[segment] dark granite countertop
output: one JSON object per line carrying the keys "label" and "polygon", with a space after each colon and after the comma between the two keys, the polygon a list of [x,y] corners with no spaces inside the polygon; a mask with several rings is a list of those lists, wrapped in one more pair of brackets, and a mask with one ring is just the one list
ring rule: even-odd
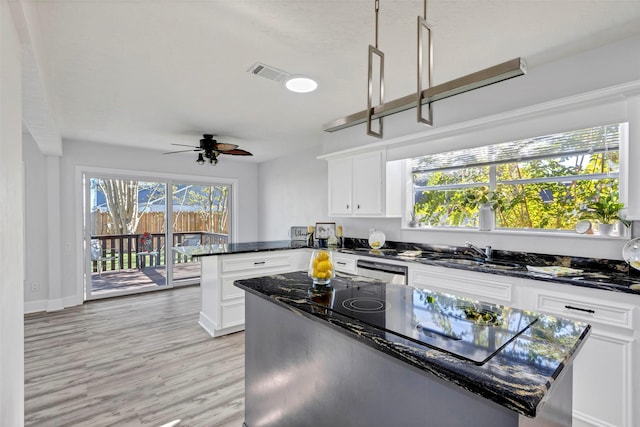
{"label": "dark granite countertop", "polygon": [[[494,264],[482,263],[475,253],[464,247],[397,242],[387,242],[382,250],[376,251],[370,249],[366,239],[345,238],[344,248],[336,249],[341,252],[357,255],[437,266],[537,280],[559,284],[587,287],[596,289],[640,295],[640,271],[632,269],[623,261],[603,259],[562,256],[542,254],[494,250]],[[239,243],[186,247],[182,249],[189,255],[198,257],[307,248],[305,242],[283,240],[273,241]],[[532,273],[526,270],[526,265],[537,266],[563,266],[583,270],[581,275],[573,277],[561,277]],[[468,265],[454,261],[456,257],[471,261]],[[405,255],[409,253],[414,256]]]}
{"label": "dark granite countertop", "polygon": [[[590,325],[538,314],[538,320],[483,365],[479,366],[436,349],[414,342],[403,337],[318,306],[309,300],[315,296],[320,297],[327,291],[324,287],[313,287],[311,280],[304,271],[284,274],[236,281],[234,285],[248,292],[315,321],[324,322],[334,330],[397,359],[526,416],[534,417],[544,401],[545,396],[554,382],[562,373],[564,367],[571,363],[577,352],[590,332]],[[374,279],[337,273],[330,285],[335,288],[380,283]]]}
{"label": "dark granite countertop", "polygon": [[193,246],[189,254],[190,256],[198,257],[224,255],[256,252],[286,250],[304,247],[306,247],[305,242],[300,242],[285,240],[280,241],[267,241],[257,242],[235,243]]}
{"label": "dark granite countertop", "polygon": [[[386,259],[481,272],[575,286],[640,295],[640,272],[631,268],[626,262],[606,259],[587,258],[494,250],[492,261],[486,262],[468,248],[420,244],[395,243],[385,244],[384,248],[378,251],[368,248],[368,241],[353,239],[345,247],[340,249],[341,252],[381,259]],[[582,270],[581,274],[574,276],[555,276],[529,272],[526,266],[559,266]]]}

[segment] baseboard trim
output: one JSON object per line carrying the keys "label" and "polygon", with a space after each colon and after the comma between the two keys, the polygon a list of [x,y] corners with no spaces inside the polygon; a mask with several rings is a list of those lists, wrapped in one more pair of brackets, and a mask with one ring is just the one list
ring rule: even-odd
{"label": "baseboard trim", "polygon": [[46,310],[47,312],[63,310],[65,306],[62,298],[59,299],[47,300],[47,306]]}
{"label": "baseboard trim", "polygon": [[29,314],[31,313],[57,311],[65,308],[80,305],[84,303],[75,296],[70,296],[60,299],[50,300],[46,300],[28,301],[24,302],[24,314]]}
{"label": "baseboard trim", "polygon": [[24,314],[28,314],[32,313],[43,312],[47,310],[48,305],[48,301],[46,300],[39,300],[37,301],[29,301],[24,303]]}
{"label": "baseboard trim", "polygon": [[212,337],[216,336],[215,335],[216,326],[214,321],[210,319],[207,315],[200,311],[199,316],[199,325]]}

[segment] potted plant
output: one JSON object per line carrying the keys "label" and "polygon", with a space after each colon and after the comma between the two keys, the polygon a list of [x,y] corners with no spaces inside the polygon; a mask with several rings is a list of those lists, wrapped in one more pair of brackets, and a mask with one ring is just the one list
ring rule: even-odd
{"label": "potted plant", "polygon": [[493,230],[495,223],[495,219],[493,212],[503,207],[505,203],[505,198],[503,194],[498,191],[492,191],[487,187],[481,187],[479,188],[469,189],[464,192],[462,204],[463,206],[473,208],[477,207],[479,211],[479,230],[484,231]]}
{"label": "potted plant", "polygon": [[631,223],[620,216],[620,211],[624,208],[624,204],[620,202],[611,194],[607,194],[605,195],[601,195],[599,199],[591,204],[587,205],[587,211],[582,217],[586,219],[595,219],[598,223],[599,234],[604,235],[610,235],[616,220],[628,227]]}

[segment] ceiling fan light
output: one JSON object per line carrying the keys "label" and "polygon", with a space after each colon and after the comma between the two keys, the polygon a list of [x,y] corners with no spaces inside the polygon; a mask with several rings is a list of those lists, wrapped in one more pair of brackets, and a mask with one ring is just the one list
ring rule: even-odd
{"label": "ceiling fan light", "polygon": [[197,163],[201,165],[205,163],[205,161],[203,157],[203,154],[201,153],[198,154]]}
{"label": "ceiling fan light", "polygon": [[285,81],[285,85],[287,89],[293,92],[300,93],[306,93],[314,91],[318,86],[317,82],[310,78],[302,76],[291,76]]}

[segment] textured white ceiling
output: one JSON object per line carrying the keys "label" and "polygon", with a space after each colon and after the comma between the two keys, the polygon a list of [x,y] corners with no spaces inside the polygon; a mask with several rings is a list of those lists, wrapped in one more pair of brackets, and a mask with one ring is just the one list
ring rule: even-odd
{"label": "textured white ceiling", "polygon": [[[219,134],[224,142],[234,142],[256,155],[243,161],[262,161],[319,143],[323,123],[366,108],[367,45],[374,42],[374,0],[349,0],[166,0],[117,1],[22,0],[33,13],[25,13],[55,123],[63,139],[143,147],[164,151],[176,149],[171,143],[196,144],[203,133]],[[519,56],[527,59],[528,68],[640,32],[640,0],[551,0],[430,0],[427,14],[434,33],[434,83],[437,84]],[[386,100],[415,92],[416,16],[422,12],[422,1],[380,0],[380,49],[385,52]],[[319,90],[309,94],[290,94],[282,85],[247,73],[247,68],[258,61],[295,74],[307,74],[319,80]]]}

